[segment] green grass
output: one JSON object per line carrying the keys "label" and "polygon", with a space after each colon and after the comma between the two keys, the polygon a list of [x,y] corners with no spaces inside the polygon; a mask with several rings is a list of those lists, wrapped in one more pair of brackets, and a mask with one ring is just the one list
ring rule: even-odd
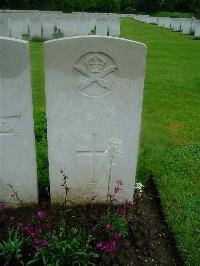
{"label": "green grass", "polygon": [[47,191],[47,187],[49,187],[48,170],[48,158],[47,143],[46,124],[45,103],[45,99],[44,86],[45,88],[44,79],[44,59],[43,42],[30,42],[31,67],[32,77],[32,82],[33,100],[34,110],[35,132],[36,142],[37,164],[38,180],[40,197],[42,198],[46,196]]}
{"label": "green grass", "polygon": [[200,63],[200,45],[199,41],[195,41],[192,36],[185,36],[180,33],[174,33],[169,30],[161,29],[153,25],[148,25],[131,20],[122,19],[121,35],[126,38],[142,42],[146,44],[148,48],[145,88],[144,97],[143,118],[141,140],[141,144],[137,176],[140,180],[144,181],[153,176],[157,185],[167,221],[176,237],[177,244],[188,265],[200,265],[200,161]]}
{"label": "green grass", "polygon": [[190,13],[174,12],[159,12],[154,14],[153,15],[153,16],[160,17],[165,17],[180,18],[191,18],[196,15],[194,13]]}
{"label": "green grass", "polygon": [[[153,25],[148,25],[127,19],[122,19],[121,35],[126,38],[142,42],[146,44],[148,49],[143,114],[140,154],[139,159],[137,175],[138,180],[144,182],[148,179],[153,177],[157,185],[167,221],[175,235],[178,246],[187,264],[193,266],[199,266],[200,250],[200,153],[200,71],[200,42],[193,40],[193,36],[188,36],[166,30]],[[44,104],[45,106],[44,93],[43,48],[42,43],[31,43],[32,71],[32,78],[36,131],[39,183],[41,192],[48,184],[48,169],[45,119]]]}

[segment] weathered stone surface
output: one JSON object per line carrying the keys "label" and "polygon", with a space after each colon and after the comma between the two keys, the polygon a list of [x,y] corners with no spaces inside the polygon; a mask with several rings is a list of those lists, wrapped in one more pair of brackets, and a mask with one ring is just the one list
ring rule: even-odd
{"label": "weathered stone surface", "polygon": [[30,37],[41,37],[42,35],[42,24],[39,16],[33,16],[35,17],[31,17],[30,20]]}
{"label": "weathered stone surface", "polygon": [[173,18],[172,20],[171,18],[171,25],[172,31],[180,31],[181,29],[181,19],[177,18]]}
{"label": "weathered stone surface", "polygon": [[182,19],[181,22],[181,29],[183,34],[190,34],[191,32],[192,20],[190,19]]}
{"label": "weathered stone surface", "polygon": [[105,36],[107,36],[109,27],[108,25],[108,21],[104,19],[97,19],[96,26],[96,35]]}
{"label": "weathered stone surface", "polygon": [[110,192],[116,185],[116,180],[121,178],[124,183],[119,202],[125,199],[132,199],[133,194],[138,151],[142,105],[146,52],[145,45],[135,42],[118,38],[94,36],[84,36],[45,42],[46,86],[46,95],[48,130],[49,164],[50,175],[51,197],[52,203],[64,203],[65,191],[63,185],[63,177],[59,170],[63,169],[68,178],[67,183],[69,190],[66,201],[78,204],[97,202],[105,202],[109,181],[109,171],[111,164],[111,158],[105,152],[109,147],[108,143],[111,139],[116,138],[122,141],[120,154],[114,152],[113,156],[110,186]]}
{"label": "weathered stone surface", "polygon": [[194,36],[196,37],[200,37],[200,20],[196,20],[195,25],[195,32]]}
{"label": "weathered stone surface", "polygon": [[120,20],[118,19],[113,19],[109,21],[109,36],[115,37],[119,37],[120,35]]}
{"label": "weathered stone surface", "polygon": [[0,37],[0,202],[2,201],[11,206],[16,206],[20,203],[16,200],[16,196],[11,197],[16,191],[20,200],[25,204],[37,203],[38,198],[37,187],[36,165],[36,161],[34,137],[33,114],[32,109],[32,97],[30,71],[29,60],[29,51],[28,42]]}

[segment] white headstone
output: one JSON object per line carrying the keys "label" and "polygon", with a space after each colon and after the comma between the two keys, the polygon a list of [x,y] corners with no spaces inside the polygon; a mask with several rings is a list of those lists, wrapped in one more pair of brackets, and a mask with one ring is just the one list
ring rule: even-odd
{"label": "white headstone", "polygon": [[96,35],[107,36],[109,27],[108,25],[108,21],[104,19],[97,19],[96,26]]}
{"label": "white headstone", "polygon": [[190,19],[182,19],[181,24],[181,29],[183,34],[190,34],[191,32],[192,20]]}
{"label": "white headstone", "polygon": [[42,35],[41,36],[42,32],[42,24],[39,16],[35,16],[31,18],[30,19],[30,37],[41,37]]}
{"label": "white headstone", "polygon": [[77,24],[78,30],[78,34],[76,35],[80,36],[87,35],[91,33],[92,28],[89,22],[89,19],[87,17],[81,16],[78,19],[78,26]]}
{"label": "white headstone", "polygon": [[120,20],[118,19],[113,19],[109,21],[109,36],[115,37],[119,37],[120,35]]}
{"label": "white headstone", "polygon": [[0,37],[0,202],[4,202],[9,205],[14,206],[19,204],[15,197],[11,197],[15,191],[24,204],[32,204],[37,203],[38,198],[37,187],[36,164],[36,156],[35,151],[33,118],[32,105],[32,97],[30,71],[29,58],[29,49],[28,42]]}
{"label": "white headstone", "polygon": [[8,37],[9,36],[8,23],[8,18],[6,14],[2,13],[0,15],[0,36]]}
{"label": "white headstone", "polygon": [[65,195],[62,177],[59,170],[63,169],[68,178],[67,185],[70,189],[66,199],[78,204],[95,202],[105,202],[108,189],[110,161],[106,152],[109,140],[116,138],[122,141],[120,157],[114,153],[113,164],[117,160],[117,165],[112,169],[110,187],[110,192],[116,185],[116,180],[121,178],[124,183],[120,199],[120,203],[125,199],[131,200],[133,195],[138,151],[142,105],[146,54],[146,48],[143,44],[123,39],[109,37],[91,36],[84,36],[51,41],[45,43],[46,73],[46,95],[48,130],[49,163],[51,194],[51,203],[63,203]]}
{"label": "white headstone", "polygon": [[64,37],[67,37],[76,36],[78,32],[78,21],[76,16],[72,16],[74,17],[61,17],[59,18],[58,16],[56,23],[57,26],[61,31],[64,35]]}
{"label": "white headstone", "polygon": [[181,20],[177,18],[173,18],[172,20],[171,18],[171,25],[172,31],[180,31],[181,29]]}
{"label": "white headstone", "polygon": [[51,16],[46,16],[42,17],[42,37],[46,39],[52,39],[52,35],[53,35],[56,23],[54,18],[52,14]]}
{"label": "white headstone", "polygon": [[166,17],[164,20],[164,28],[169,29],[171,28],[171,18]]}
{"label": "white headstone", "polygon": [[200,37],[200,20],[196,20],[195,27],[195,32],[194,36],[196,37]]}
{"label": "white headstone", "polygon": [[158,19],[157,17],[158,27],[164,27],[165,18],[161,17],[159,17]]}
{"label": "white headstone", "polygon": [[22,36],[24,28],[24,20],[18,18],[10,17],[8,21],[10,34],[12,38],[22,39]]}

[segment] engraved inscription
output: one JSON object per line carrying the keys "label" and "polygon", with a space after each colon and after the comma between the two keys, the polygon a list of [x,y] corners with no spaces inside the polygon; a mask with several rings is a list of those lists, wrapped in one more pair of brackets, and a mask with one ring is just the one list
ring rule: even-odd
{"label": "engraved inscription", "polygon": [[[117,69],[117,67],[112,60],[108,60],[109,57],[104,56],[99,53],[89,53],[91,54],[85,56],[84,60],[80,59],[76,65],[74,67],[77,71],[83,75],[83,78],[77,82],[76,86],[80,92],[86,95],[91,96],[101,96],[107,94],[111,90],[113,83],[112,81],[108,80],[107,81],[107,76],[113,72]],[[86,91],[86,89],[92,85],[96,85],[95,84],[99,86],[101,89],[100,93],[91,93]]]}
{"label": "engraved inscription", "polygon": [[16,123],[17,125],[19,118],[20,120],[21,115],[15,115],[13,116],[0,116],[0,135],[18,135],[20,134],[16,132]]}

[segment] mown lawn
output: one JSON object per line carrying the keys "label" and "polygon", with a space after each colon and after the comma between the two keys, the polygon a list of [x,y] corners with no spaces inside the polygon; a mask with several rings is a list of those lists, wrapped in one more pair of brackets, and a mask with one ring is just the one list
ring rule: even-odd
{"label": "mown lawn", "polygon": [[[137,176],[138,180],[144,182],[150,178],[154,178],[158,188],[166,217],[167,221],[175,235],[177,240],[177,244],[187,264],[196,266],[200,265],[200,41],[193,40],[191,36],[185,36],[180,33],[175,33],[168,30],[157,28],[157,26],[144,24],[128,19],[123,19],[121,26],[121,35],[126,38],[142,42],[146,44],[148,48],[147,66],[144,98],[143,117],[140,152]],[[43,47],[41,43],[30,43],[32,66],[32,80],[35,116],[39,182],[41,192],[48,184],[48,169],[47,150],[45,124],[45,111],[43,57]]]}
{"label": "mown lawn", "polygon": [[121,35],[126,38],[146,43],[148,50],[145,89],[144,98],[143,117],[141,143],[138,171],[137,175],[139,180],[144,180],[153,177],[157,185],[167,221],[176,236],[178,246],[188,265],[200,265],[200,41],[195,41],[192,36],[185,36],[180,33],[175,33],[165,29],[161,29],[156,26],[143,24],[129,19],[122,20]]}

